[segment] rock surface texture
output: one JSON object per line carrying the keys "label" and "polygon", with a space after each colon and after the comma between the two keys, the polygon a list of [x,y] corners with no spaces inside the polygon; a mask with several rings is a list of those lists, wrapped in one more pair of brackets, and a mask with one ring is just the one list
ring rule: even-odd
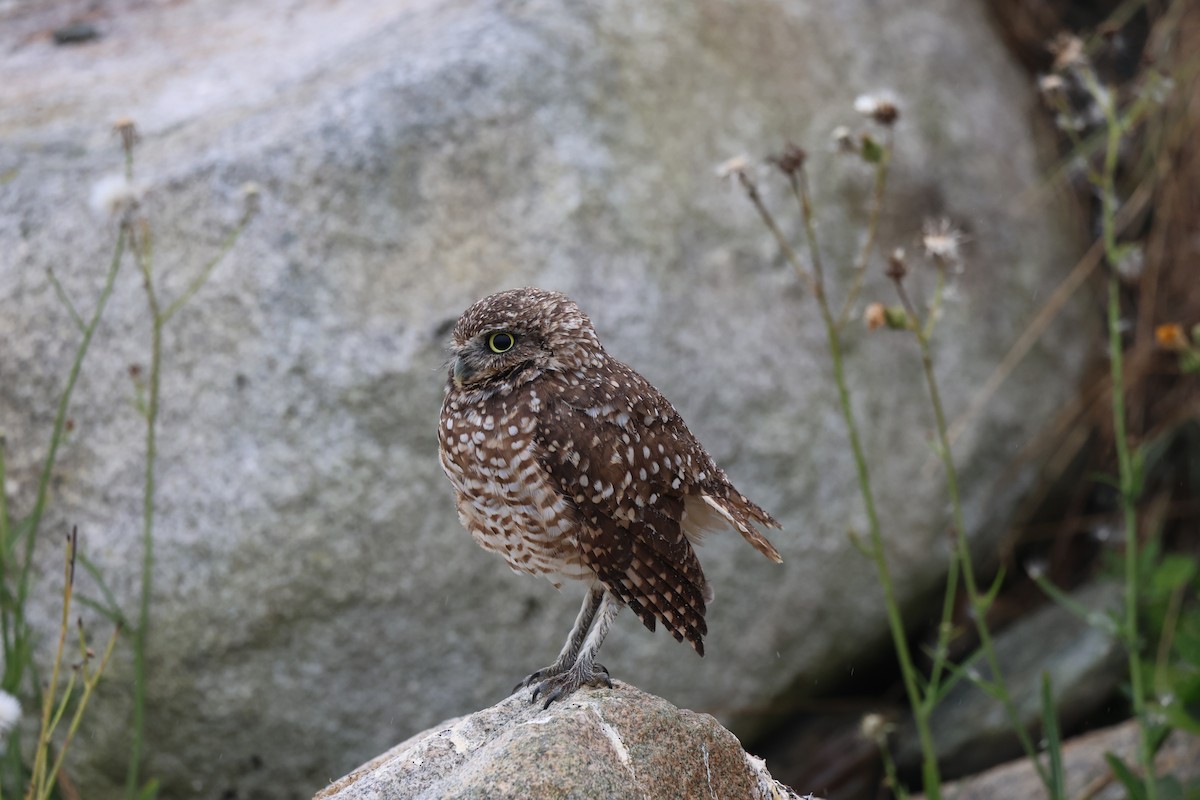
{"label": "rock surface texture", "polygon": [[[463,532],[435,454],[447,328],[473,300],[501,288],[533,284],[570,293],[591,316],[607,348],[661,388],[738,487],[781,520],[782,567],[768,563],[733,534],[710,536],[699,557],[714,589],[705,659],[623,615],[606,643],[604,660],[614,676],[751,732],[752,710],[797,685],[821,692],[887,638],[873,570],[844,534],[865,527],[817,313],[743,195],[714,177],[714,166],[738,153],[765,157],[791,139],[809,149],[827,264],[836,286],[860,242],[871,177],[861,163],[832,154],[831,129],[866,124],[852,109],[856,94],[890,88],[902,107],[880,245],[914,247],[924,218],[945,215],[967,231],[966,264],[937,333],[936,361],[950,415],[959,414],[1077,256],[1069,227],[1044,192],[1030,126],[1034,97],[988,24],[983,3],[958,0],[663,0],[351,3],[314,0],[2,3],[0,8],[0,425],[7,433],[8,499],[17,514],[29,511],[56,406],[80,336],[47,275],[51,267],[81,314],[93,308],[117,236],[114,221],[88,207],[92,188],[123,167],[113,121],[128,116],[142,132],[136,164],[163,297],[179,297],[241,214],[240,186],[258,183],[262,210],[238,244],[166,330],[159,434],[146,768],[170,798],[301,797],[415,731],[497,701],[519,678],[552,661],[579,597],[511,573]],[[59,598],[59,534],[78,524],[82,546],[131,617],[139,595],[144,427],[129,367],[148,363],[150,328],[140,275],[126,262],[79,379],[38,550],[35,622],[52,644]],[[928,455],[930,415],[912,341],[851,325],[847,356],[899,595],[913,611],[946,570],[944,490]],[[1070,397],[1090,351],[1086,304],[1071,302],[1044,346],[1030,354],[956,447],[971,534],[987,553],[1029,472],[1012,468],[1017,452]],[[118,797],[128,751],[131,655],[123,644],[72,751],[72,774],[90,799]],[[56,45],[51,32],[83,18],[99,35],[81,44]],[[800,228],[782,186],[762,177],[787,229]],[[863,300],[894,298],[875,263]]]}
{"label": "rock surface texture", "polygon": [[[1136,722],[1127,722],[1065,741],[1062,750],[1065,796],[1070,797],[1085,796],[1094,800],[1122,800],[1130,794],[1115,776],[1107,760],[1111,755],[1119,758],[1126,766],[1134,767],[1138,762],[1139,730]],[[944,795],[959,800],[1006,800],[1017,797],[1039,797],[1045,795],[1045,787],[1033,765],[1026,758],[1005,764],[943,787]],[[1167,737],[1155,755],[1155,768],[1160,780],[1160,795],[1168,796],[1168,785],[1176,797],[1182,794],[1181,787],[1194,785],[1200,778],[1200,736],[1177,730]]]}
{"label": "rock surface texture", "polygon": [[678,709],[661,699],[619,682],[611,689],[585,689],[545,710],[523,690],[495,706],[445,723],[410,738],[317,794],[315,800],[448,800],[486,797],[492,800],[556,800],[606,798],[613,800],[666,800],[716,797],[749,800],[799,800],[799,795],[771,778],[763,761],[745,752],[736,738],[711,716]]}

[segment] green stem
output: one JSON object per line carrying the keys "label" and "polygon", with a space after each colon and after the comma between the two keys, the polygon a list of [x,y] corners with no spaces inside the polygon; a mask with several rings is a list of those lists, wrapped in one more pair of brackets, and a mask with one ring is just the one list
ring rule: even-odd
{"label": "green stem", "polygon": [[867,460],[861,444],[844,373],[839,330],[826,302],[821,302],[822,317],[825,323],[841,411],[847,427],[863,502],[867,514],[872,557],[884,595],[889,627],[900,665],[904,685],[914,716],[923,755],[922,775],[926,797],[935,800],[940,797],[940,779],[930,724],[929,714],[917,685],[917,672],[911,656],[885,553],[880,524],[873,497]]}
{"label": "green stem", "polygon": [[161,317],[164,324],[171,319],[176,312],[186,304],[207,281],[213,271],[230,252],[249,222],[254,212],[251,208],[247,208],[239,222],[227,235],[216,255],[210,260],[190,283],[182,294],[178,297],[162,312]]}
{"label": "green stem", "polygon": [[1120,321],[1119,281],[1116,270],[1120,257],[1115,225],[1117,206],[1115,179],[1121,139],[1125,126],[1114,105],[1111,92],[1103,91],[1093,75],[1088,73],[1088,87],[1105,113],[1107,136],[1099,189],[1102,202],[1101,224],[1104,246],[1110,269],[1108,285],[1107,322],[1108,326],[1113,427],[1119,474],[1119,488],[1125,534],[1125,615],[1124,633],[1128,655],[1133,711],[1139,723],[1139,758],[1144,774],[1147,800],[1157,800],[1157,791],[1150,723],[1147,717],[1146,689],[1139,652],[1138,599],[1140,595],[1138,565],[1138,532],[1134,474],[1125,421],[1123,351]]}
{"label": "green stem", "polygon": [[[868,463],[862,446],[844,371],[842,347],[840,335],[841,323],[833,317],[823,283],[820,279],[815,295],[825,327],[840,407],[845,422],[854,459],[860,490],[868,520],[868,531],[871,543],[870,556],[875,565],[884,595],[889,627],[901,669],[904,686],[913,712],[923,755],[923,782],[926,796],[934,800],[940,796],[940,784],[935,749],[929,724],[929,713],[917,683],[917,671],[912,659],[889,568],[871,484]],[[820,252],[816,237],[813,208],[805,180],[793,180],[793,188],[798,191],[808,245],[814,264],[820,264]],[[887,157],[880,163],[887,165]],[[816,273],[823,279],[823,271]]]}
{"label": "green stem", "polygon": [[[119,626],[113,633],[109,640],[96,671],[89,677],[85,675],[84,684],[82,694],[77,703],[74,713],[55,762],[49,773],[48,784],[53,786],[64,763],[67,752],[77,733],[94,689],[98,683],[108,664],[119,636]],[[87,654],[85,650],[83,664],[85,667]],[[45,796],[49,798],[49,791]]]}
{"label": "green stem", "polygon": [[[934,370],[930,340],[926,332],[930,328],[921,324],[915,305],[911,302],[902,280],[894,280],[897,292],[912,322],[912,331],[918,344],[922,368],[930,399],[938,441],[937,449],[945,474],[947,492],[951,502],[955,551],[970,604],[972,617],[991,676],[990,685],[1003,707],[1010,724],[1027,756],[1047,788],[1052,790],[1051,777],[1037,757],[1036,749],[1021,719],[1003,678],[991,633],[986,621],[988,601],[980,594],[974,574],[957,476],[948,435],[948,427],[939,387]],[[943,265],[939,265],[939,291],[945,286],[942,279]]]}
{"label": "green stem", "polygon": [[61,283],[52,268],[47,270],[47,276],[59,300],[67,310],[80,333],[85,331],[86,325],[82,318],[74,306]]}
{"label": "green stem", "polygon": [[1157,792],[1153,748],[1147,711],[1146,690],[1139,650],[1138,601],[1140,594],[1139,586],[1137,516],[1133,469],[1126,433],[1124,401],[1123,356],[1119,320],[1119,292],[1118,279],[1114,273],[1109,276],[1108,315],[1114,432],[1118,460],[1120,492],[1125,532],[1125,634],[1130,676],[1132,704],[1135,716],[1139,722],[1139,757],[1145,776],[1146,800],[1156,800]]}
{"label": "green stem", "polygon": [[[9,562],[10,527],[7,501],[6,484],[6,466],[5,453],[7,442],[4,432],[0,430],[0,579],[6,587]],[[3,641],[7,645],[7,636]],[[7,613],[7,607],[3,610]]]}
{"label": "green stem", "polygon": [[134,658],[134,692],[132,737],[126,784],[126,798],[136,798],[139,787],[143,745],[146,692],[147,684],[146,651],[149,623],[153,568],[153,527],[155,490],[156,441],[162,357],[162,332],[165,321],[154,289],[149,246],[145,245],[137,253],[151,315],[151,360],[148,377],[148,401],[146,407],[146,455],[144,475],[141,586],[138,622],[133,632]]}
{"label": "green stem", "polygon": [[[821,290],[821,283],[813,278],[805,268],[798,255],[767,209],[755,184],[745,172],[739,172],[738,177],[740,182],[764,223],[772,234],[779,246],[786,260],[791,264],[806,287],[814,294]],[[814,263],[815,268],[819,270],[820,264],[819,259]]]}
{"label": "green stem", "polygon": [[52,472],[65,427],[70,400],[84,360],[114,285],[116,276],[122,259],[127,238],[126,228],[122,225],[104,286],[91,319],[86,327],[58,406],[47,456],[39,480],[36,498],[25,534],[27,538],[16,604],[21,609],[28,595],[28,585],[39,525],[45,509]]}
{"label": "green stem", "polygon": [[[823,298],[825,294],[824,273],[820,249],[817,243],[814,220],[814,213],[808,186],[806,171],[797,170],[789,175],[789,181],[794,194],[799,204],[811,261],[815,278],[816,288],[815,294]],[[800,265],[798,257],[793,259],[793,265]],[[800,268],[800,275],[805,275],[804,270]]]}
{"label": "green stem", "polygon": [[871,207],[868,218],[867,238],[856,262],[852,274],[852,283],[837,318],[838,327],[844,327],[864,284],[870,255],[874,248],[881,217],[892,151],[892,129],[889,125],[885,130],[886,141],[882,148],[882,156],[876,165]]}
{"label": "green stem", "polygon": [[939,701],[941,677],[949,659],[949,643],[953,633],[953,616],[958,589],[959,563],[957,557],[950,557],[937,638],[932,657],[928,687],[924,700],[931,714],[935,704]]}
{"label": "green stem", "polygon": [[[912,709],[923,756],[922,772],[925,795],[930,800],[940,799],[940,779],[928,713],[923,702],[917,678],[918,674],[912,659],[887,560],[878,516],[871,487],[868,464],[860,439],[845,375],[839,325],[832,314],[823,284],[823,271],[816,271],[822,280],[813,280],[760,198],[748,176],[742,173],[741,180],[760,215],[780,246],[782,252],[801,278],[812,287],[825,326],[840,408],[847,428],[862,497],[867,516],[871,546],[869,555],[875,565],[885,597],[885,605],[889,628],[900,665],[904,687]],[[792,175],[793,187],[800,202],[809,246],[814,265],[820,265],[819,248],[815,238],[812,206],[806,183]]]}
{"label": "green stem", "polygon": [[[57,720],[54,710],[67,633],[70,627],[70,609],[73,590],[74,567],[77,538],[74,531],[67,538],[67,543],[62,610],[58,641],[50,681],[43,696],[40,728],[31,776],[26,798],[40,798],[48,794],[47,777],[50,740]],[[64,699],[64,706],[70,691],[69,687]]]}

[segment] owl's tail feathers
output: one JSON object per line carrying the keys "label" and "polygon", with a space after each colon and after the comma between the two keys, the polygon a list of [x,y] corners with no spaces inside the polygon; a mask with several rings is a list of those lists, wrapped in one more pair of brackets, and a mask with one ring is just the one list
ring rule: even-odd
{"label": "owl's tail feathers", "polygon": [[706,506],[717,514],[723,521],[736,530],[758,551],[775,563],[782,563],[782,558],[772,543],[756,529],[755,523],[766,527],[779,528],[780,524],[766,511],[734,491],[725,497],[717,497],[707,494],[700,495]]}

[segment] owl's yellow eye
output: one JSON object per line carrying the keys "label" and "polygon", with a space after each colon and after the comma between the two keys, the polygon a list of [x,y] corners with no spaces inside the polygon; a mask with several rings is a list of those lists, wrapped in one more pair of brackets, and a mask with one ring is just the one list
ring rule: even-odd
{"label": "owl's yellow eye", "polygon": [[507,332],[502,331],[490,334],[488,338],[488,345],[491,351],[498,354],[504,353],[512,349],[515,344],[515,336]]}

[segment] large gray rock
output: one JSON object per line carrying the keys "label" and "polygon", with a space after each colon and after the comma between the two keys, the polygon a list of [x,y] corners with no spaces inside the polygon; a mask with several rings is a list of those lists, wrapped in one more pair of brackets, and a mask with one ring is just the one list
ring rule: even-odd
{"label": "large gray rock", "polygon": [[[886,85],[900,97],[899,149],[880,241],[908,245],[926,214],[947,214],[969,230],[969,265],[940,329],[936,356],[950,413],[959,412],[1074,257],[1057,208],[1031,203],[1040,179],[1029,122],[1030,92],[987,24],[982,4],[945,0],[849,0],[837,4],[774,0],[632,0],[363,4],[194,2],[129,3],[81,6],[102,35],[92,43],[56,48],[47,32],[70,19],[72,4],[8,3],[0,20],[0,418],[9,438],[9,500],[28,510],[53,411],[79,337],[45,275],[52,266],[78,307],[92,307],[115,239],[114,224],[88,209],[89,188],[122,166],[110,123],[129,115],[143,132],[138,158],[163,292],[175,297],[216,249],[240,211],[239,186],[252,179],[262,188],[261,216],[166,332],[146,766],[171,797],[289,797],[308,792],[414,731],[496,701],[521,676],[553,659],[576,610],[577,595],[511,573],[462,532],[434,453],[447,325],[475,298],[499,288],[532,283],[569,292],[590,312],[605,342],[663,389],[740,488],[783,520],[783,568],[768,563],[734,535],[712,537],[700,555],[716,592],[705,659],[623,617],[601,657],[617,677],[728,721],[797,684],[818,690],[885,638],[880,596],[870,566],[847,542],[846,527],[864,528],[818,318],[743,196],[713,178],[713,166],[735,153],[767,154],[789,138],[810,147],[831,266],[854,249],[869,176],[822,151],[835,124],[855,124],[854,95]],[[45,533],[79,524],[84,546],[131,614],[139,587],[142,433],[127,367],[148,361],[148,320],[139,276],[126,264],[76,392]],[[853,330],[848,357],[900,596],[908,603],[926,596],[945,570],[945,507],[938,475],[926,473],[929,415],[911,341]],[[1007,520],[1010,499],[1026,475],[1007,470],[1017,449],[1074,390],[1089,343],[1080,306],[1068,305],[1052,346],[1033,351],[958,448],[971,531],[984,549]],[[130,654],[123,648],[75,746],[74,774],[93,798],[113,797],[128,746]],[[60,555],[43,542],[35,619],[51,638]],[[886,286],[873,279],[866,295],[891,299]]]}
{"label": "large gray rock", "polygon": [[491,708],[444,722],[401,743],[319,792],[314,800],[445,800],[487,797],[491,800],[557,800],[593,798],[620,800],[726,797],[750,800],[800,800],[797,794],[771,777],[764,762],[745,752],[736,738],[711,716],[682,710],[659,698],[617,681],[612,689],[584,689],[545,710],[523,690]]}

